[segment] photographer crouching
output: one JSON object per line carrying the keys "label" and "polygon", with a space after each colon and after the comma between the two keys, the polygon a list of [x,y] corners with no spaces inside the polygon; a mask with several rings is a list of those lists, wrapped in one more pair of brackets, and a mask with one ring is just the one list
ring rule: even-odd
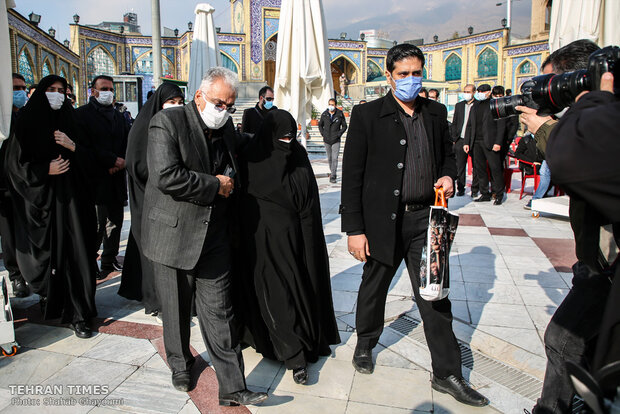
{"label": "photographer crouching", "polygon": [[[552,113],[558,112],[565,106],[572,105],[551,131],[546,147],[546,158],[554,183],[559,185],[571,196],[570,219],[575,237],[577,262],[573,267],[573,286],[554,314],[546,330],[544,340],[548,361],[541,396],[533,410],[533,414],[560,413],[572,412],[574,389],[566,369],[566,362],[572,362],[589,369],[592,365],[597,340],[601,334],[598,352],[605,354],[597,357],[596,369],[604,362],[618,360],[617,328],[620,309],[618,277],[612,289],[615,274],[620,273],[614,255],[604,255],[601,249],[601,226],[612,225],[616,247],[620,240],[620,148],[620,69],[620,47],[607,47],[591,54],[587,69],[561,75],[545,75],[534,79],[533,100],[552,109]],[[605,314],[605,328],[601,326]]]}

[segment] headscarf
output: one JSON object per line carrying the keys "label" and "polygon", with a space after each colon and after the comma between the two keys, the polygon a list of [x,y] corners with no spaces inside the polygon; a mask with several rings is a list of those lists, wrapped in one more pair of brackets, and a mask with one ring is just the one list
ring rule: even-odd
{"label": "headscarf", "polygon": [[[256,137],[257,141],[254,144],[256,148],[248,161],[248,192],[258,198],[268,199],[280,203],[288,202],[290,195],[285,196],[283,192],[287,191],[285,181],[290,173],[297,168],[311,168],[306,151],[296,139],[297,129],[297,123],[290,113],[284,110],[277,109],[270,112],[264,121]],[[289,143],[279,141],[283,138],[291,138]]]}
{"label": "headscarf", "polygon": [[126,156],[127,171],[132,178],[143,186],[148,178],[148,171],[146,163],[146,155],[148,140],[148,130],[149,124],[154,115],[162,109],[164,103],[168,100],[177,97],[184,97],[183,91],[176,85],[170,82],[164,82],[158,88],[150,97],[141,109],[134,121],[128,137],[128,142]]}
{"label": "headscarf", "polygon": [[65,100],[61,108],[57,110],[52,110],[46,95],[47,88],[59,81],[66,90],[67,84],[65,79],[56,75],[50,75],[43,78],[24,107],[20,110],[15,129],[17,139],[21,148],[21,159],[31,161],[49,161],[61,155],[65,159],[70,157],[70,151],[56,144],[54,138],[54,131],[59,130],[65,133],[71,138],[75,136],[74,130],[73,111],[70,100],[65,96]]}

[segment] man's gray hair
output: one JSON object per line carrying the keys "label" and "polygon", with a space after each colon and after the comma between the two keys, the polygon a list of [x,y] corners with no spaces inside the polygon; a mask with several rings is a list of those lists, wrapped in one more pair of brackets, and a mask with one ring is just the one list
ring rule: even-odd
{"label": "man's gray hair", "polygon": [[211,67],[205,74],[200,85],[200,90],[208,91],[215,80],[220,79],[222,80],[237,92],[239,82],[238,75],[234,72],[226,68],[222,67]]}

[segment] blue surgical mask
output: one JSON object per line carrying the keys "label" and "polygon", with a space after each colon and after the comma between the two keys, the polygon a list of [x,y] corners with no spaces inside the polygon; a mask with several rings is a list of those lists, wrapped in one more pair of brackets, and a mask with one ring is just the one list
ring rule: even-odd
{"label": "blue surgical mask", "polygon": [[400,100],[404,102],[410,102],[416,99],[417,96],[422,87],[422,76],[409,76],[402,79],[394,79],[396,87],[394,91],[394,95]]}
{"label": "blue surgical mask", "polygon": [[474,96],[475,99],[479,101],[482,101],[486,99],[486,94],[481,92],[476,92],[476,94]]}
{"label": "blue surgical mask", "polygon": [[461,93],[460,96],[460,100],[465,100],[463,101],[469,102],[472,98],[472,94],[470,93]]}
{"label": "blue surgical mask", "polygon": [[13,91],[13,105],[18,108],[22,108],[26,103],[28,99],[26,90],[19,90],[17,91]]}
{"label": "blue surgical mask", "polygon": [[264,104],[264,108],[268,110],[270,110],[273,106],[273,101],[265,101]]}

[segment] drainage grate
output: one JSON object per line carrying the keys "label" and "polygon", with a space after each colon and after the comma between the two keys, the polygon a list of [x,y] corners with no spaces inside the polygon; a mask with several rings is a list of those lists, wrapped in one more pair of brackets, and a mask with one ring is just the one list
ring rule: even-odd
{"label": "drainage grate", "polygon": [[[459,342],[462,360],[462,365],[488,378],[518,394],[530,400],[536,400],[540,395],[542,387],[542,382],[536,378],[520,371],[505,364],[490,358],[472,349],[464,343]],[[421,323],[405,315],[401,315],[390,324],[389,327],[406,336],[416,341],[427,345],[426,339],[422,329],[416,329]]]}

